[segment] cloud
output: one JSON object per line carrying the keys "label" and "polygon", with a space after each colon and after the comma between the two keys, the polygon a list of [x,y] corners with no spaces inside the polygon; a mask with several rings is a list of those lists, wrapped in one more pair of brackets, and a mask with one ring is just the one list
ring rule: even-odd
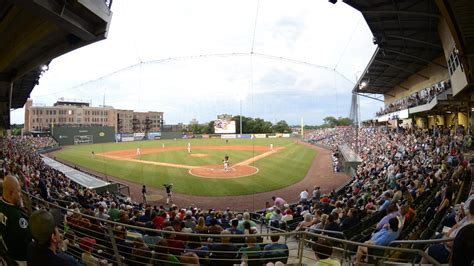
{"label": "cloud", "polygon": [[[257,1],[250,0],[228,1],[209,0],[197,1],[176,0],[172,1],[139,0],[135,1],[116,1],[113,5],[114,15],[107,40],[90,45],[55,59],[31,95],[35,103],[53,104],[58,97],[92,100],[93,105],[101,105],[105,94],[106,104],[122,109],[163,111],[166,123],[189,122],[193,117],[204,123],[222,113],[240,114],[240,97],[242,101],[242,112],[246,115],[265,118],[272,121],[285,119],[291,124],[298,124],[302,115],[308,123],[321,123],[323,118],[328,115],[345,116],[349,114],[351,93],[357,71],[363,70],[374,50],[371,33],[359,12],[344,4],[333,5],[325,1],[302,0],[297,2],[278,0],[261,0],[256,22]],[[370,115],[381,106],[378,102],[363,100],[361,104],[363,117]],[[12,123],[23,123],[23,110],[12,111]],[[283,58],[279,59],[256,55],[249,56],[253,42],[255,52]],[[98,80],[98,78],[123,68],[124,70]],[[130,67],[138,63],[152,61],[140,66]],[[333,70],[340,57],[337,72]],[[293,59],[302,62],[294,62],[285,59]]]}

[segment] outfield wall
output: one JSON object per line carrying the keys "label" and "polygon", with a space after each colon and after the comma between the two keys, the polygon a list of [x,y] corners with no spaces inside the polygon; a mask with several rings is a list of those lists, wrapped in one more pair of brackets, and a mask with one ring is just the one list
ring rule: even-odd
{"label": "outfield wall", "polygon": [[62,146],[66,145],[89,144],[102,143],[115,142],[115,127],[93,126],[70,127],[68,126],[61,126],[59,127],[53,127],[52,134],[56,141]]}
{"label": "outfield wall", "polygon": [[[158,134],[154,133],[152,137],[149,132],[147,136],[148,139],[253,139],[276,138],[290,138],[292,134],[286,133],[278,133],[256,134],[199,134],[193,135],[192,133],[170,132],[162,132]],[[126,134],[116,134],[116,142],[139,141],[145,139],[144,134],[137,136],[141,133],[130,134]]]}

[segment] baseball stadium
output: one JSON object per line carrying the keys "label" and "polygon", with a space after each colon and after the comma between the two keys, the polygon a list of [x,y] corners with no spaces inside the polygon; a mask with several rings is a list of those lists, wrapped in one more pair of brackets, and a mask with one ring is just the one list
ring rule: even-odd
{"label": "baseball stadium", "polygon": [[472,139],[474,100],[474,2],[467,0],[343,0],[287,2],[259,1],[176,1],[48,0],[40,1],[0,0],[0,172],[0,265],[336,265],[474,265],[474,188],[473,184],[474,150]]}

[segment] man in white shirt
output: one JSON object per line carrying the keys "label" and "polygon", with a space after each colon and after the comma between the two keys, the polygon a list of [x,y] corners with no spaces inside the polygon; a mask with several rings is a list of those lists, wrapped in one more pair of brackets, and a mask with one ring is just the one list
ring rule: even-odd
{"label": "man in white shirt", "polygon": [[300,196],[300,203],[302,204],[306,204],[308,200],[309,194],[308,190],[306,189],[302,191],[299,196]]}

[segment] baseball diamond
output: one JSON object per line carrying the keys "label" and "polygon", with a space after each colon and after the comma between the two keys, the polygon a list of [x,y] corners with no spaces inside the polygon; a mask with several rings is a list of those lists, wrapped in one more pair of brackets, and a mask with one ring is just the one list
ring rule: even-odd
{"label": "baseball diamond", "polygon": [[[234,139],[229,142],[219,139],[193,139],[191,140],[157,140],[140,142],[141,152],[139,156],[135,153],[137,143],[128,142],[104,144],[80,145],[66,147],[52,155],[61,160],[73,163],[77,166],[97,172],[120,181],[130,181],[136,185],[145,184],[149,187],[160,188],[163,183],[175,183],[174,191],[181,194],[201,196],[229,196],[248,195],[280,189],[290,186],[302,180],[307,174],[317,154],[315,150],[305,145],[295,143],[293,139]],[[229,158],[230,166],[229,171],[224,171],[222,160],[226,154]],[[192,153],[187,153],[188,143],[192,145]],[[96,157],[90,157],[91,151],[95,151]],[[274,145],[274,149],[270,151],[270,144]]]}

